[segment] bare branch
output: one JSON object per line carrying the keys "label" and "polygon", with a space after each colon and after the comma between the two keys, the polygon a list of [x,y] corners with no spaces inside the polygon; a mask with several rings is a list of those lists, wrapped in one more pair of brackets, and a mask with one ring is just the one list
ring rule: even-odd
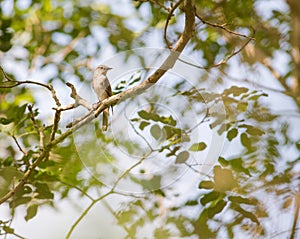
{"label": "bare branch", "polygon": [[[12,80],[10,77],[10,80],[6,82],[3,83],[10,83],[9,85],[0,85],[0,88],[13,88],[20,85],[25,84],[32,84],[41,86],[45,88],[46,88],[51,91],[50,87],[48,87],[50,86],[39,82],[37,82],[28,80],[26,81],[18,81]],[[13,83],[15,84],[11,84],[12,83]]]}
{"label": "bare branch", "polygon": [[[76,38],[75,38],[67,45],[59,51],[54,54],[53,54],[49,56],[44,59],[44,64],[47,64],[51,62],[58,63],[65,59],[67,55],[71,53],[74,49],[78,41],[83,37],[84,37],[85,33],[83,32],[79,32],[79,33]],[[33,65],[32,69],[34,67]]]}
{"label": "bare branch", "polygon": [[187,131],[186,132],[187,134],[192,132],[194,130],[200,125],[206,121],[209,115],[209,109],[207,106],[205,109],[205,114],[203,118],[191,128]]}
{"label": "bare branch", "polygon": [[130,125],[136,134],[140,136],[145,142],[151,151],[154,151],[151,145],[148,141],[135,127],[131,121],[128,117],[127,112],[125,112],[125,117],[130,124]]}
{"label": "bare branch", "polygon": [[146,154],[138,161],[126,170],[118,177],[113,186],[111,190],[112,191],[114,191],[116,187],[120,181],[122,179],[133,169],[142,163],[147,157],[151,155],[153,151],[151,151]]}
{"label": "bare branch", "polygon": [[44,132],[41,130],[40,130],[33,111],[33,107],[32,105],[28,105],[28,109],[30,113],[30,118],[36,131],[39,136],[40,140],[40,149],[43,150],[44,148]]}
{"label": "bare branch", "polygon": [[168,12],[172,11],[171,10],[171,8],[169,8],[164,5],[158,1],[156,0],[137,0],[135,1],[144,2],[150,2],[156,5],[160,6],[160,7]]}
{"label": "bare branch", "polygon": [[197,12],[195,14],[198,19],[203,23],[210,26],[215,28],[219,28],[231,34],[241,37],[246,38],[251,40],[255,40],[255,38],[242,34],[231,30],[225,27],[227,25],[225,24],[220,24],[212,23],[203,19]]}
{"label": "bare branch", "polygon": [[68,105],[67,106],[61,107],[54,107],[51,109],[58,111],[65,111],[76,108],[78,106],[74,103]]}
{"label": "bare branch", "polygon": [[[248,45],[250,41],[254,39],[253,37],[247,37],[248,39],[239,49],[233,52],[229,55],[217,63],[210,66],[205,67],[203,66],[197,65],[184,60],[180,58],[178,60],[184,63],[197,68],[207,70],[218,67],[222,65],[227,63],[232,57],[238,54]],[[253,36],[255,33],[256,32],[253,32]]]}
{"label": "bare branch", "polygon": [[[57,132],[58,126],[61,116],[61,111],[56,111],[55,114],[54,121],[51,132],[50,137],[50,141],[52,141],[55,137],[55,133]],[[61,106],[61,104],[59,100],[56,95],[56,93],[52,85],[49,85],[50,90],[52,94],[52,97],[56,103],[56,106],[59,107]]]}
{"label": "bare branch", "polygon": [[71,92],[72,91],[70,95],[75,101],[75,105],[80,105],[84,107],[89,110],[92,110],[93,108],[89,102],[88,102],[77,94],[77,92],[73,84],[69,83],[66,83],[67,86],[71,88]]}
{"label": "bare branch", "polygon": [[25,152],[25,150],[23,150],[19,143],[17,139],[13,134],[12,137],[18,148],[25,156],[29,153]]}
{"label": "bare branch", "polygon": [[90,205],[86,208],[80,216],[71,227],[67,234],[66,239],[69,239],[71,236],[73,232],[76,227],[85,216],[96,203],[97,203],[108,196],[114,192],[110,191],[109,192],[103,195],[97,199],[92,201]]}
{"label": "bare branch", "polygon": [[168,48],[170,49],[172,48],[171,44],[168,39],[167,36],[167,30],[169,23],[170,20],[173,15],[173,13],[179,6],[183,1],[184,0],[179,0],[171,9],[169,12],[168,16],[167,17],[164,29],[164,38]]}
{"label": "bare branch", "polygon": [[300,192],[299,192],[295,194],[294,205],[295,203],[295,212],[293,221],[293,225],[291,231],[290,237],[288,238],[293,239],[294,239],[296,235],[298,221],[299,221],[300,202]]}

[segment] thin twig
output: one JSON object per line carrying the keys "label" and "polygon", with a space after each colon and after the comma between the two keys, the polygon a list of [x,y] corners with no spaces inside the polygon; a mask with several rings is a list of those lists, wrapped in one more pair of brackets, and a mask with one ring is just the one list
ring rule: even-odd
{"label": "thin twig", "polygon": [[154,151],[151,145],[148,141],[135,127],[131,121],[128,117],[127,112],[125,112],[125,117],[130,124],[135,133],[141,137],[145,142],[148,146],[151,151]]}
{"label": "thin twig", "polygon": [[207,106],[205,110],[206,112],[204,116],[200,122],[199,122],[194,126],[187,131],[186,132],[186,133],[190,133],[191,132],[195,129],[200,125],[205,122],[205,121],[209,115],[209,109]]}
{"label": "thin twig", "polygon": [[85,216],[90,210],[94,205],[106,197],[113,193],[114,192],[110,191],[109,192],[103,195],[97,199],[92,201],[90,204],[83,212],[80,216],[74,223],[71,227],[67,234],[66,239],[69,239],[71,236],[73,232],[76,227]]}
{"label": "thin twig", "polygon": [[62,111],[60,112],[70,110],[76,108],[78,105],[74,103],[67,105],[63,107],[54,107],[51,109],[58,111]]}
{"label": "thin twig", "polygon": [[92,201],[96,200],[90,195],[86,192],[77,186],[75,185],[71,185],[71,184],[66,182],[62,180],[59,180],[61,183],[67,185],[69,187],[74,188],[90,199]]}
{"label": "thin twig", "polygon": [[8,81],[15,81],[9,77],[3,69],[1,65],[0,64],[0,69],[2,73],[3,74],[5,79]]}
{"label": "thin twig", "polygon": [[[103,200],[102,202],[103,204],[110,212],[115,218],[117,220],[119,220],[118,214],[115,212],[106,200]],[[121,225],[127,233],[128,237],[130,234],[130,229],[124,224]]]}
{"label": "thin twig", "polygon": [[210,66],[205,67],[203,66],[197,65],[190,62],[184,60],[180,58],[178,60],[186,64],[200,69],[209,70],[213,68],[215,68],[227,63],[232,57],[240,53],[249,43],[252,39],[250,36],[247,41],[237,50],[233,52],[229,55],[217,63]]}
{"label": "thin twig", "polygon": [[[197,169],[195,169],[195,166],[199,166],[199,165],[203,166],[205,164],[188,164],[186,161],[184,164],[191,169],[191,170],[200,175],[205,176],[208,178],[212,179],[213,177],[206,173],[204,173],[200,171]],[[212,166],[214,165],[206,164],[206,166]]]}
{"label": "thin twig", "polygon": [[0,85],[0,88],[11,88],[24,84],[32,84],[41,86],[45,88],[46,88],[51,91],[50,87],[48,87],[50,86],[39,82],[37,82],[28,80],[24,81],[17,81],[10,79],[12,80],[10,80],[6,82],[3,83],[7,83],[10,82],[15,84],[4,86],[6,85]]}
{"label": "thin twig", "polygon": [[203,23],[210,26],[215,28],[219,28],[229,33],[237,36],[246,38],[251,40],[255,40],[255,38],[253,37],[247,36],[247,35],[236,32],[225,27],[226,24],[218,24],[212,23],[208,21],[207,21],[204,19],[196,12],[195,14],[198,19]]}
{"label": "thin twig", "polygon": [[[55,132],[56,133],[58,129],[58,125],[61,117],[61,111],[56,111],[55,113],[54,120],[50,136],[50,141],[54,140],[55,136]],[[57,107],[61,107],[61,104],[52,85],[49,85],[50,90],[52,94],[52,98],[53,98],[55,102]]]}
{"label": "thin twig", "polygon": [[12,137],[18,148],[25,156],[29,153],[25,152],[25,150],[23,150],[18,141],[14,135],[12,135]]}
{"label": "thin twig", "polygon": [[172,11],[171,10],[171,8],[166,7],[166,6],[158,1],[154,0],[150,0],[148,1],[158,5],[162,8],[168,12]]}
{"label": "thin twig", "polygon": [[44,63],[45,64],[47,64],[51,62],[59,62],[63,60],[69,53],[73,51],[75,47],[77,42],[85,35],[83,32],[79,32],[79,33],[76,38],[75,38],[67,45],[58,52],[54,54],[49,56],[50,57],[45,58]]}
{"label": "thin twig", "polygon": [[80,105],[84,107],[88,110],[92,110],[93,109],[92,105],[83,98],[79,96],[79,95],[76,90],[76,89],[73,84],[72,84],[68,82],[68,83],[65,84],[70,88],[71,88],[71,92],[70,96],[75,100],[75,105]]}
{"label": "thin twig", "polygon": [[173,15],[173,13],[179,6],[183,1],[184,0],[179,0],[172,8],[169,12],[169,13],[167,17],[164,29],[164,38],[168,48],[171,49],[172,49],[171,43],[169,41],[167,37],[167,30],[169,23],[170,20]]}
{"label": "thin twig", "polygon": [[271,91],[278,93],[284,94],[291,97],[295,97],[294,96],[291,92],[286,90],[282,90],[274,88],[264,85],[257,83],[252,80],[252,81],[246,78],[240,79],[234,77],[229,75],[225,72],[223,70],[219,70],[221,74],[229,79],[229,80],[237,82],[241,82],[246,83],[253,84],[261,89],[263,89]]}
{"label": "thin twig", "polygon": [[149,156],[154,152],[152,151],[149,152],[143,156],[143,157],[130,167],[121,174],[115,182],[111,190],[114,191],[116,187],[120,180],[126,176],[130,171],[140,164]]}
{"label": "thin twig", "polygon": [[66,239],[69,239],[71,235],[76,227],[84,217],[91,209],[95,204],[108,196],[114,193],[115,193],[115,189],[120,181],[122,179],[134,168],[143,162],[152,152],[149,152],[149,153],[145,155],[138,161],[122,173],[117,179],[114,183],[113,187],[110,190],[110,191],[105,194],[101,196],[97,199],[93,200],[90,205],[86,208],[80,216],[71,227],[66,237]]}
{"label": "thin twig", "polygon": [[28,105],[28,109],[30,113],[30,118],[36,131],[39,136],[40,140],[40,149],[43,150],[44,148],[44,132],[41,130],[40,130],[33,111],[33,107],[32,105]]}

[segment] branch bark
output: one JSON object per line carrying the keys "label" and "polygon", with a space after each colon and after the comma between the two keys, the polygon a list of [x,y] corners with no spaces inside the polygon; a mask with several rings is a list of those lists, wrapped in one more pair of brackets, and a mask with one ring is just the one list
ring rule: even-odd
{"label": "branch bark", "polygon": [[286,0],[289,5],[291,13],[291,22],[292,20],[291,34],[292,58],[293,64],[294,62],[293,76],[292,89],[294,94],[298,96],[297,99],[299,103],[300,101],[300,14],[299,16],[300,8],[299,1],[297,0]]}

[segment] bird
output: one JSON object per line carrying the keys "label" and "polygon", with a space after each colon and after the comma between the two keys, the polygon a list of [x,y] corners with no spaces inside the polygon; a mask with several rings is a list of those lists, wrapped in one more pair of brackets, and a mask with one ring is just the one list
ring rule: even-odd
{"label": "bird", "polygon": [[[106,75],[108,71],[113,69],[109,67],[104,65],[100,65],[98,66],[97,66],[94,72],[92,82],[92,87],[99,101],[100,102],[112,96],[112,91],[110,83]],[[107,108],[103,110],[102,130],[105,131],[107,130],[108,124],[109,108]]]}

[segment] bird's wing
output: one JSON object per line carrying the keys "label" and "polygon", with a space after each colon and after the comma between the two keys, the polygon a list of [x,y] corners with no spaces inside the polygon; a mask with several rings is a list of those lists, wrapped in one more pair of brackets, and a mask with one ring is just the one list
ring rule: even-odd
{"label": "bird's wing", "polygon": [[[112,96],[112,91],[111,86],[108,80],[107,78],[105,90],[107,95],[108,95],[108,97]],[[113,106],[111,105],[112,113],[113,111]]]}
{"label": "bird's wing", "polygon": [[108,86],[107,85],[105,92],[106,90],[106,92],[109,97],[112,96],[112,91],[111,86],[109,83]]}
{"label": "bird's wing", "polygon": [[106,93],[108,96],[108,97],[112,96],[112,91],[111,86],[107,78],[106,77],[105,84],[105,89]]}

